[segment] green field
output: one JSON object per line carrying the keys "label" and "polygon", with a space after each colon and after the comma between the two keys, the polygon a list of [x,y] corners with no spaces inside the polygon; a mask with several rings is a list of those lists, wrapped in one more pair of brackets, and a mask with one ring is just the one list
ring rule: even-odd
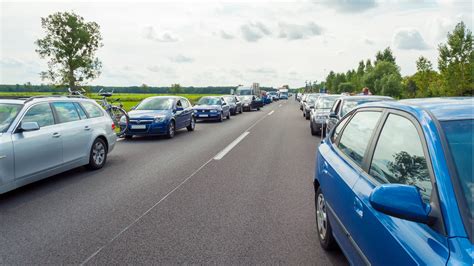
{"label": "green field", "polygon": [[[171,94],[145,94],[123,93],[115,93],[112,97],[108,98],[109,102],[115,99],[120,99],[124,107],[127,111],[131,108],[136,105],[142,100],[148,97],[155,96],[165,96]],[[37,92],[18,93],[12,92],[0,92],[0,98],[5,96],[10,97],[28,97],[44,95],[68,95],[65,93]],[[211,95],[209,94],[176,94],[186,98],[194,105],[201,97]],[[99,101],[102,97],[96,94],[88,94],[85,96]]]}

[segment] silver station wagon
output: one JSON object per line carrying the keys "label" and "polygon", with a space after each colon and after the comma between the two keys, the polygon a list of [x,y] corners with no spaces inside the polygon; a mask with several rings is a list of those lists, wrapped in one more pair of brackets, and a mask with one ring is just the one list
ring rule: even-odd
{"label": "silver station wagon", "polygon": [[26,99],[0,99],[0,194],[41,179],[84,165],[93,170],[102,168],[106,162],[107,154],[114,148],[116,141],[113,122],[109,116],[95,101],[84,98],[74,98],[62,96],[52,96],[50,97],[34,97]]}

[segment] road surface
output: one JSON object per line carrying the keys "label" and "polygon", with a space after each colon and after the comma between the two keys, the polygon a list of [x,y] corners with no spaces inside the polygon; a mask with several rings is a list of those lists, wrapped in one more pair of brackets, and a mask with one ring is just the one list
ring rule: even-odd
{"label": "road surface", "polygon": [[174,139],[154,138],[139,138],[119,142],[102,170],[92,172],[79,168],[24,187],[0,196],[0,264],[239,264],[344,265],[348,263],[340,251],[326,253],[319,246],[316,231],[312,180],[315,166],[314,161],[316,148],[320,140],[310,134],[308,121],[303,118],[296,102],[292,100],[275,102],[259,111],[235,116],[222,123],[198,123],[194,132],[179,131]]}

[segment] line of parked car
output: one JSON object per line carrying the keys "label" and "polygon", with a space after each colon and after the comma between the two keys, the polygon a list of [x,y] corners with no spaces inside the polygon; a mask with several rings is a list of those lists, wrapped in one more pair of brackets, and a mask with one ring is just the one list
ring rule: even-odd
{"label": "line of parked car", "polygon": [[[82,97],[70,96],[38,96],[29,98],[7,99],[0,99],[0,194],[47,177],[84,165],[91,169],[101,169],[107,161],[107,156],[113,149],[117,140],[115,124],[107,113],[96,101]],[[146,136],[163,135],[169,138],[173,138],[176,131],[185,128],[189,131],[194,131],[197,121],[208,120],[222,121],[245,111],[259,110],[265,104],[263,100],[253,95],[238,96],[234,95],[204,96],[193,106],[187,98],[178,96],[164,96],[150,97],[143,100],[129,112],[128,123],[124,123],[126,118],[122,116],[120,127],[126,126],[124,138],[131,139],[135,136]]]}
{"label": "line of parked car", "polygon": [[311,133],[326,135],[318,147],[314,183],[317,232],[320,244],[326,251],[339,246],[352,265],[471,265],[474,258],[473,247],[474,186],[473,177],[474,101],[472,97],[456,98],[413,99],[397,101],[391,98],[376,96],[347,96],[320,94],[302,96],[300,108],[304,116],[310,119]]}

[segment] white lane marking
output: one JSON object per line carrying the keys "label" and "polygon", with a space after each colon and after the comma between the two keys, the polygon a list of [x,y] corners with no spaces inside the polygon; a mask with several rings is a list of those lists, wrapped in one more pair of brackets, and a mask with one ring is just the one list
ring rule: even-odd
{"label": "white lane marking", "polygon": [[122,138],[120,138],[115,141],[117,142],[125,140]]}
{"label": "white lane marking", "polygon": [[131,227],[137,223],[139,221],[152,210],[156,207],[174,192],[182,186],[202,169],[213,160],[211,158],[201,166],[174,188],[141,215],[128,225],[112,238],[103,245],[79,265],[83,265],[87,263],[103,250],[105,248],[119,237]]}
{"label": "white lane marking", "polygon": [[268,116],[272,115],[274,112],[274,110],[272,110],[272,111],[268,113]]}
{"label": "white lane marking", "polygon": [[2,155],[1,154],[0,159],[2,159],[6,158],[6,155]]}
{"label": "white lane marking", "polygon": [[282,103],[281,105],[280,103],[278,107],[282,107]]}
{"label": "white lane marking", "polygon": [[251,132],[246,131],[238,137],[231,143],[220,152],[212,159],[216,160],[220,160],[229,152],[241,141]]}

